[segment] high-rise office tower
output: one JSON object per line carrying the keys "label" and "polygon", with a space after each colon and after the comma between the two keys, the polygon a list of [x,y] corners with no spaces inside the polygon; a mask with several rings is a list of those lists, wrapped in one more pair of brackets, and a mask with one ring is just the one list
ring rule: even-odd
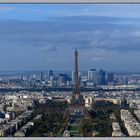
{"label": "high-rise office tower", "polygon": [[124,77],[124,84],[128,85],[128,77]]}
{"label": "high-rise office tower", "polygon": [[93,82],[95,84],[99,83],[98,82],[98,78],[97,74],[96,69],[90,69],[88,72],[88,78],[89,82]]}
{"label": "high-rise office tower", "polygon": [[33,79],[36,79],[36,75],[34,73],[32,76]]}
{"label": "high-rise office tower", "polygon": [[54,85],[54,77],[52,75],[50,78],[50,86],[53,87]]}
{"label": "high-rise office tower", "polygon": [[49,70],[48,75],[49,77],[49,81],[50,79],[50,77],[53,76],[53,70]]}
{"label": "high-rise office tower", "polygon": [[65,83],[63,74],[60,74],[59,77],[59,85],[61,86],[65,85],[63,84]]}
{"label": "high-rise office tower", "polygon": [[20,80],[23,81],[23,75],[21,73],[20,78]]}
{"label": "high-rise office tower", "polygon": [[101,85],[105,85],[106,83],[106,78],[105,80],[106,74],[107,73],[103,70],[101,68],[98,74],[98,78],[100,86]]}
{"label": "high-rise office tower", "polygon": [[114,82],[114,73],[110,72],[107,74],[107,82],[110,83]]}
{"label": "high-rise office tower", "polygon": [[27,81],[30,82],[31,78],[30,80],[30,75],[27,75]]}
{"label": "high-rise office tower", "polygon": [[44,79],[43,74],[43,72],[41,72],[40,79],[41,83]]}

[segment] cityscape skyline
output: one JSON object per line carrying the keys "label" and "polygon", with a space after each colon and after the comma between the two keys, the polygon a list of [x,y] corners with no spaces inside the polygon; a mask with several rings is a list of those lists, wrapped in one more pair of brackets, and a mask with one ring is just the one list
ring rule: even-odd
{"label": "cityscape skyline", "polygon": [[77,47],[75,49],[73,54],[74,62],[74,67],[71,74],[63,73],[56,74],[53,70],[49,70],[48,73],[40,72],[40,74],[34,73],[27,73],[25,74],[21,73],[11,76],[10,75],[0,76],[0,99],[0,137],[135,137],[139,137],[140,135],[140,75],[135,74],[129,75],[118,75],[112,72],[107,72],[103,70],[98,71],[94,68],[89,69],[87,73],[79,72],[78,61],[79,60]]}
{"label": "cityscape skyline", "polygon": [[116,71],[139,72],[140,70],[139,66],[140,52],[140,43],[139,39],[140,35],[140,28],[139,24],[140,18],[139,13],[140,5],[138,4],[131,5],[127,4],[119,5],[121,4],[95,4],[91,5],[87,4],[75,4],[77,5],[69,4],[30,4],[0,4],[0,38],[1,36],[0,45],[0,71],[31,71],[35,70],[39,71],[53,69],[51,70],[65,71],[69,71],[73,70],[73,57],[72,53],[75,47],[77,47],[80,54],[79,57],[79,71],[89,70],[90,68],[103,69],[107,71]]}

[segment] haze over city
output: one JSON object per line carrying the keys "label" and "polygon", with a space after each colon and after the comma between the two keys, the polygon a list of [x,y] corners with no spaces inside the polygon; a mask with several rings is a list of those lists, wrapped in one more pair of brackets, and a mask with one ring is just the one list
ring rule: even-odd
{"label": "haze over city", "polygon": [[79,4],[74,5],[70,4],[27,4],[1,4],[0,7],[0,65],[0,71],[34,70],[46,70],[50,69],[57,70],[73,70],[73,51],[76,46],[79,52],[79,70],[87,70],[93,67],[98,69],[102,68],[111,71],[123,71],[138,72],[140,63],[140,43],[140,5],[136,4],[131,5],[127,4],[122,5],[118,4]]}

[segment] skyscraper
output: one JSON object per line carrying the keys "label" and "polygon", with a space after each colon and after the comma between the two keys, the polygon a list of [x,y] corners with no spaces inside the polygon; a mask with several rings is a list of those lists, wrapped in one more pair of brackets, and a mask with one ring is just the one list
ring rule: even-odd
{"label": "skyscraper", "polygon": [[52,75],[50,78],[50,86],[53,87],[54,85],[54,77]]}
{"label": "skyscraper", "polygon": [[30,75],[27,75],[27,81],[30,82],[31,78],[30,80]]}
{"label": "skyscraper", "polygon": [[114,73],[109,72],[107,75],[107,82],[109,83],[113,83],[114,81]]}
{"label": "skyscraper", "polygon": [[90,69],[88,72],[88,78],[89,82],[94,82],[92,83],[96,84],[98,83],[98,79],[96,69]]}
{"label": "skyscraper", "polygon": [[99,74],[98,78],[99,76],[99,84],[101,85],[105,85],[106,83],[106,78],[105,80],[106,72],[104,70],[100,69]]}
{"label": "skyscraper", "polygon": [[23,75],[21,73],[20,78],[22,82],[23,80]]}
{"label": "skyscraper", "polygon": [[43,73],[44,72],[41,72],[40,77],[40,81],[42,82],[44,80]]}
{"label": "skyscraper", "polygon": [[49,77],[49,81],[50,79],[50,77],[53,76],[53,70],[49,70],[48,75]]}

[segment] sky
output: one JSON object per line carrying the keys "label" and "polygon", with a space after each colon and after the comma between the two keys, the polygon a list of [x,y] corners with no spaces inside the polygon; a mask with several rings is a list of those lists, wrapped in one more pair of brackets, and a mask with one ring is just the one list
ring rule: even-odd
{"label": "sky", "polygon": [[98,70],[101,68],[108,71],[120,71],[139,72],[140,70],[140,4],[0,4],[0,71],[15,71],[46,70],[53,69],[51,70],[69,71],[73,70],[74,62],[74,48],[77,48],[79,53],[79,70],[87,70],[91,68],[95,68]]}

